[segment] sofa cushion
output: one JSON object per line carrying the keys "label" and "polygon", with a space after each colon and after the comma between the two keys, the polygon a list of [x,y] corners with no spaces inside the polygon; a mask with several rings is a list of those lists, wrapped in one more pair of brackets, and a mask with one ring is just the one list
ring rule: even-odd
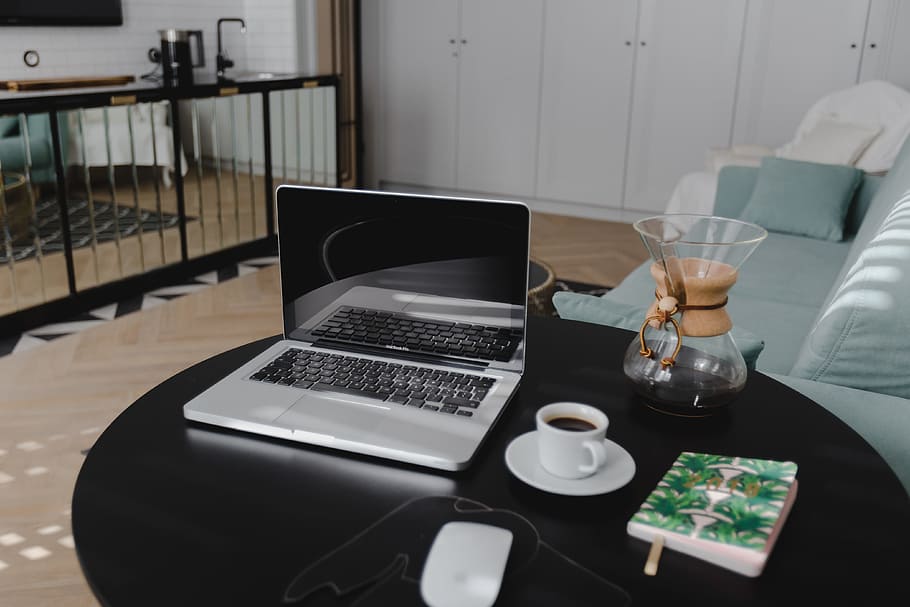
{"label": "sofa cushion", "polygon": [[762,161],[751,197],[740,217],[744,221],[756,223],[771,231],[804,235],[819,239],[842,240],[845,220],[850,203],[863,175],[862,171],[853,167],[766,157]]}
{"label": "sofa cushion", "polygon": [[637,267],[623,279],[621,283],[604,294],[603,298],[613,301],[633,305],[649,305],[651,300],[654,296],[655,284],[649,269],[652,262],[648,260]]}
{"label": "sofa cushion", "polygon": [[757,364],[757,369],[767,372],[788,372],[793,366],[799,354],[803,336],[808,333],[818,312],[816,306],[787,304],[771,301],[738,296],[731,292],[728,309],[735,326],[748,331],[760,337],[766,345]]}
{"label": "sofa cushion", "polygon": [[[644,320],[648,309],[648,301],[643,305],[630,304],[611,301],[604,298],[584,294],[565,292],[559,292],[553,295],[553,304],[561,318],[606,325],[638,332]],[[749,369],[753,369],[765,343],[758,337],[747,330],[734,326],[731,334]]]}
{"label": "sofa cushion", "polygon": [[768,237],[756,249],[748,260],[741,266],[738,280],[730,292],[729,312],[735,324],[760,336],[765,342],[765,349],[758,364],[760,370],[788,373],[797,359],[804,338],[809,332],[850,248],[850,242],[839,242],[809,238],[787,234],[769,233]]}
{"label": "sofa cushion", "polygon": [[[796,361],[804,338],[809,332],[827,294],[850,248],[850,242],[835,242],[782,234],[770,233],[741,268],[738,281],[730,291],[728,309],[735,327],[748,331],[764,341],[764,349],[756,367],[765,371],[788,373]],[[604,300],[636,306],[644,306],[650,303],[655,286],[648,269],[649,261],[639,266],[618,285],[603,296]],[[782,277],[782,267],[787,269],[786,277]]]}
{"label": "sofa cushion", "polygon": [[740,217],[753,192],[758,175],[758,167],[731,166],[724,167],[719,171],[713,213],[718,216],[734,219]]}
{"label": "sofa cushion", "polygon": [[[770,233],[740,268],[738,280],[731,290],[731,295],[762,301],[773,301],[781,303],[809,306],[819,311],[829,291],[850,248],[850,243],[819,240],[785,234]],[[604,296],[608,299],[638,305],[650,302],[655,286],[648,268],[651,263],[650,259],[635,269],[618,285]],[[787,277],[782,277],[782,267],[787,269]],[[810,327],[806,326],[806,332],[795,338],[801,340]]]}
{"label": "sofa cushion", "polygon": [[870,444],[892,468],[906,489],[910,492],[910,440],[906,440],[910,432],[910,403],[906,399],[863,391],[776,374],[768,374],[773,378],[807,396],[848,424]]}
{"label": "sofa cushion", "polygon": [[786,234],[771,233],[741,266],[737,282],[732,291],[739,296],[790,304],[805,305],[820,309],[850,249],[850,242],[821,240]]}
{"label": "sofa cushion", "polygon": [[[904,193],[896,202],[891,211],[837,286],[804,342],[791,374],[798,377],[910,398],[910,376],[906,365],[910,357],[910,194]],[[910,191],[910,180],[904,182],[904,189]]]}

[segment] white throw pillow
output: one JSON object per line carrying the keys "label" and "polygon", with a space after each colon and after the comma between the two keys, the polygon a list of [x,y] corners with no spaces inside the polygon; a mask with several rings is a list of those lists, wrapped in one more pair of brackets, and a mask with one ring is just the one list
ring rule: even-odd
{"label": "white throw pillow", "polygon": [[793,141],[777,149],[776,154],[780,158],[828,164],[853,165],[882,130],[878,127],[874,127],[837,121],[830,118],[825,118],[817,121],[813,127],[800,135]]}
{"label": "white throw pillow", "polygon": [[794,142],[811,130],[820,119],[832,119],[846,123],[882,126],[882,131],[855,162],[855,166],[869,173],[883,173],[890,169],[905,139],[910,131],[910,92],[892,83],[872,79],[832,93],[820,99],[810,108],[800,123],[794,135]]}
{"label": "white throw pillow", "polygon": [[764,146],[754,145],[735,145],[728,148],[709,148],[706,154],[706,170],[717,173],[722,167],[730,165],[756,167],[760,166],[762,156],[774,156],[775,150]]}

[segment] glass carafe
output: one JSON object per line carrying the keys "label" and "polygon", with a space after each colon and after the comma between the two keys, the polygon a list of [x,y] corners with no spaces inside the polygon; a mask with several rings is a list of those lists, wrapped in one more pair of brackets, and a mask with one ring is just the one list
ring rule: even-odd
{"label": "glass carafe", "polygon": [[670,413],[693,416],[708,415],[728,405],[745,386],[747,375],[746,364],[730,333],[732,322],[726,308],[728,291],[736,282],[740,267],[768,233],[760,226],[736,220],[704,215],[668,214],[639,220],[634,226],[652,257],[651,274],[655,282],[655,292],[640,331],[629,346],[624,359],[623,369],[638,394],[648,406]]}

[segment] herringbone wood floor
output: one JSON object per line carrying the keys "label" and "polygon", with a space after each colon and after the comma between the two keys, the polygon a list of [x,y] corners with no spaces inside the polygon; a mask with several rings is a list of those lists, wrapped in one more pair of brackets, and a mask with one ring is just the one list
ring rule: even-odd
{"label": "herringbone wood floor", "polygon": [[[219,352],[282,331],[277,267],[270,267],[147,310],[125,316],[94,328],[55,340],[32,350],[0,358],[0,594],[0,605],[80,607],[98,605],[83,579],[70,539],[69,506],[75,480],[83,458],[82,453],[117,415],[141,395],[175,373]],[[532,226],[532,254],[550,264],[560,277],[611,286],[647,257],[630,225],[535,214]]]}

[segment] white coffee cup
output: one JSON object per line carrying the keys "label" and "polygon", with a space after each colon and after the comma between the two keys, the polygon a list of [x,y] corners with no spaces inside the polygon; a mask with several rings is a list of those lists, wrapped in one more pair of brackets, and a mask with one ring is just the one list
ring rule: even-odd
{"label": "white coffee cup", "polygon": [[585,404],[569,402],[558,402],[544,406],[537,411],[536,418],[539,458],[542,467],[548,472],[556,476],[568,479],[579,479],[592,475],[606,464],[605,436],[609,421],[606,415],[598,409]]}

